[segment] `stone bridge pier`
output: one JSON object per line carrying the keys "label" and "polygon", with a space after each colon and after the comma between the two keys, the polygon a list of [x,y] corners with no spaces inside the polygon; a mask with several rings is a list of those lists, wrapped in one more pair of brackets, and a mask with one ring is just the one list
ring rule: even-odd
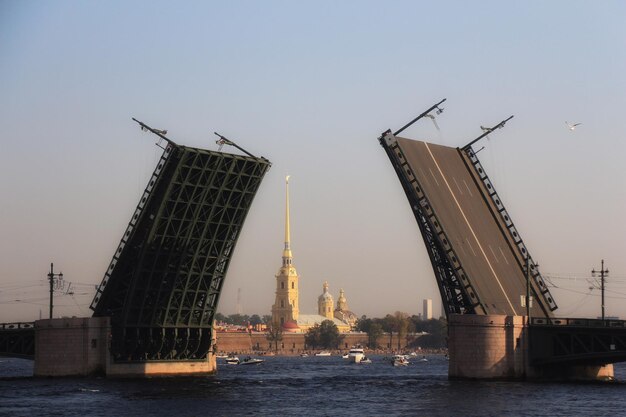
{"label": "stone bridge pier", "polygon": [[596,381],[613,380],[613,365],[581,364],[564,363],[553,365],[533,365],[530,357],[527,316],[485,315],[465,315],[451,314],[449,318],[449,378],[454,379],[520,380],[532,379],[539,380]]}

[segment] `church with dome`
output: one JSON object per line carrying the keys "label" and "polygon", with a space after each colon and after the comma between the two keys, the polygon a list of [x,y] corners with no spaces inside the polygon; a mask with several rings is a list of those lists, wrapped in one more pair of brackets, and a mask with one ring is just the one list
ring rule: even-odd
{"label": "church with dome", "polygon": [[272,308],[272,323],[282,326],[283,331],[291,333],[303,333],[312,327],[320,324],[325,320],[330,320],[334,322],[340,332],[348,332],[356,326],[357,316],[349,310],[343,288],[340,290],[336,305],[333,297],[330,293],[328,282],[323,282],[323,292],[318,298],[318,314],[300,314],[299,307],[299,294],[298,285],[299,277],[293,264],[293,258],[290,246],[289,195],[289,175],[286,179],[285,241],[282,258],[282,264],[276,276],[276,293],[275,302]]}

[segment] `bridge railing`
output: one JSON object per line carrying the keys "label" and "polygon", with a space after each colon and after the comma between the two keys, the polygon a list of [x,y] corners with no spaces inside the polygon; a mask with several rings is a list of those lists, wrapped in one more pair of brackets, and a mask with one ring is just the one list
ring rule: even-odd
{"label": "bridge railing", "polygon": [[0,323],[0,330],[10,330],[27,329],[34,328],[34,322],[17,322],[15,323]]}
{"label": "bridge railing", "polygon": [[31,359],[34,357],[35,349],[34,345],[35,335],[34,322],[15,322],[13,323],[0,323],[0,356],[17,357]]}
{"label": "bridge railing", "polygon": [[603,327],[626,328],[626,320],[609,320],[578,318],[531,318],[531,326],[557,326],[580,327]]}
{"label": "bridge railing", "polygon": [[557,306],[552,296],[528,250],[513,222],[502,201],[482,166],[476,154],[471,147],[463,150],[471,162],[471,165],[482,182],[494,206],[505,226],[511,238],[517,247],[523,259],[528,258],[530,269],[530,273],[533,278],[550,312],[556,310]]}

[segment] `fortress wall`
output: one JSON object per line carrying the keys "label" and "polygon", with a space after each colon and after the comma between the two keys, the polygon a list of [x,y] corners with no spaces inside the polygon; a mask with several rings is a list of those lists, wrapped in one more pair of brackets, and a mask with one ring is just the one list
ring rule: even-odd
{"label": "fortress wall", "polygon": [[[254,332],[250,333],[238,332],[217,332],[217,351],[226,353],[231,352],[244,353],[275,352],[279,354],[299,354],[306,351],[310,351],[312,348],[306,348],[304,343],[305,333],[283,333],[283,340],[278,342],[278,350],[274,342],[270,343],[266,337],[266,333]],[[340,350],[348,350],[351,346],[358,345],[366,346],[368,343],[368,338],[366,333],[355,333],[344,333],[344,340],[340,346]],[[384,349],[397,349],[398,343],[398,335],[394,334],[390,340],[389,335],[387,334],[380,337],[377,344]],[[401,348],[405,348],[407,344],[407,339],[403,337],[400,341]]]}

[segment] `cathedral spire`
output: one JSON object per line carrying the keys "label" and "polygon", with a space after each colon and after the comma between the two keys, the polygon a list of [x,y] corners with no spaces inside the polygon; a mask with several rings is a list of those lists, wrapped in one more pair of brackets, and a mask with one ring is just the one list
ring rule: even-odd
{"label": "cathedral spire", "polygon": [[285,226],[285,238],[283,256],[283,265],[290,265],[292,260],[292,254],[290,248],[290,221],[289,198],[289,175],[287,175],[285,179],[286,183],[286,203]]}
{"label": "cathedral spire", "polygon": [[272,322],[281,326],[288,324],[290,331],[298,328],[299,309],[298,276],[295,268],[292,263],[292,255],[290,247],[289,191],[288,187],[289,181],[289,176],[286,176],[285,181],[286,187],[285,210],[285,239],[284,248],[282,256],[282,265],[276,276],[276,297],[274,305],[272,307]]}

